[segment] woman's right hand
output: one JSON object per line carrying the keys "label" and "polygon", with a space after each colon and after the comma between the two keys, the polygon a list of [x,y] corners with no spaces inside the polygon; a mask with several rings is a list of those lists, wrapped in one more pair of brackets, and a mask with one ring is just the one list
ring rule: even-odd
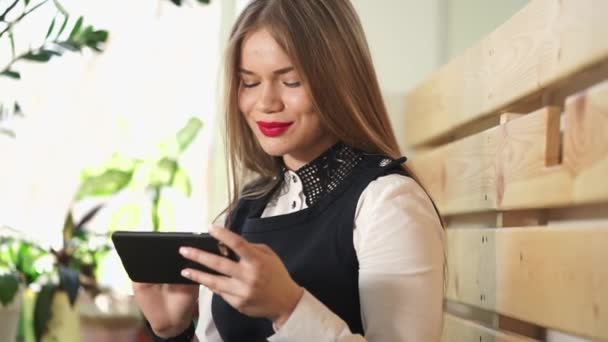
{"label": "woman's right hand", "polygon": [[133,282],[133,288],[135,300],[156,335],[163,338],[172,337],[178,335],[185,330],[191,324],[197,303],[199,291],[199,285],[156,284],[140,283]]}

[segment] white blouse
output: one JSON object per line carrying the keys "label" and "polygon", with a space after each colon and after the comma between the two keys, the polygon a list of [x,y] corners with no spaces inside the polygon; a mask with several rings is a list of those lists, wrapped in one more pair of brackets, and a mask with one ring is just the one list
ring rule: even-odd
{"label": "white blouse", "polygon": [[[352,333],[344,321],[306,290],[288,320],[268,340],[272,342],[286,341],[293,342],[305,341],[376,342],[384,341],[431,342],[440,340],[442,317],[444,270],[444,232],[432,204],[423,189],[411,178],[395,174],[380,177],[368,185],[359,198],[354,219],[353,243],[359,263],[359,290],[362,320],[365,336]],[[287,170],[285,183],[275,199],[268,204],[261,217],[267,217],[294,212],[307,207],[301,181],[296,173]],[[222,342],[214,323],[211,312],[212,293],[201,285],[199,301],[199,322],[196,334],[200,342]]]}

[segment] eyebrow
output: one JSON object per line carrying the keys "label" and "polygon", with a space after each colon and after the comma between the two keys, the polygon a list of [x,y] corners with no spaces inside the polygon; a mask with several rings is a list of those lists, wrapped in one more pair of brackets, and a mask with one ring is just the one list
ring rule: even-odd
{"label": "eyebrow", "polygon": [[[288,66],[274,71],[272,72],[277,75],[281,75],[292,71],[296,69],[292,66]],[[239,68],[238,72],[250,75],[255,75],[255,73],[251,71],[247,70],[243,68]]]}

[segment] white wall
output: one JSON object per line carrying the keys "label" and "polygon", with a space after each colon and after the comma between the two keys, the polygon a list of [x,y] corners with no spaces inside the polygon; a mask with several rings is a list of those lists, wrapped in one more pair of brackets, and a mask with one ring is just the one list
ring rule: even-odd
{"label": "white wall", "polygon": [[351,0],[359,15],[371,50],[374,63],[386,104],[399,141],[403,150],[403,115],[405,108],[404,95],[416,84],[427,77],[440,65],[444,41],[443,33],[444,19],[444,9],[442,0],[428,0],[424,1],[414,0]]}
{"label": "white wall", "polygon": [[439,67],[486,35],[524,6],[529,0],[488,1],[484,0],[430,0],[426,1],[410,0],[352,0],[362,22],[371,49],[374,62],[387,107],[402,150],[406,155],[410,153],[404,143],[403,114],[406,110],[404,98],[405,94],[417,84],[428,77]]}
{"label": "white wall", "polygon": [[530,0],[496,0],[492,1],[482,0],[444,0],[446,19],[445,61],[459,54],[499,26],[527,4]]}

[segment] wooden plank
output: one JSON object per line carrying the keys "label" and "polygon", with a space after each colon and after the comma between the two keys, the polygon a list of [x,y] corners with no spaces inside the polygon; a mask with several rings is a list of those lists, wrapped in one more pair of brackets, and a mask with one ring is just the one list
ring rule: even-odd
{"label": "wooden plank", "polygon": [[465,341],[478,342],[531,342],[536,340],[504,332],[494,330],[472,321],[460,318],[456,316],[446,313],[444,316],[444,324],[441,342],[461,342]]}
{"label": "wooden plank", "polygon": [[558,145],[549,142],[547,136],[559,134],[559,110],[555,108],[547,108],[533,113],[473,136],[414,157],[409,164],[416,175],[435,201],[441,213],[445,215],[499,208],[504,198],[505,189],[519,181],[537,178],[543,174],[547,159],[556,158],[559,152]]}
{"label": "wooden plank", "polygon": [[559,126],[560,114],[558,108],[550,107],[513,119],[486,131],[417,155],[408,163],[435,201],[441,213],[447,215],[495,210],[531,209],[608,202],[608,133],[608,80],[583,92],[573,95],[566,100],[564,136],[562,144]]}
{"label": "wooden plank", "polygon": [[608,59],[608,21],[604,19],[608,10],[608,0],[534,0],[501,26],[463,54],[441,68],[431,77],[408,94],[404,124],[406,143],[412,146],[422,145],[460,130],[465,125],[484,118],[513,106],[516,101],[524,101],[532,97],[541,96],[540,92],[581,71]]}
{"label": "wooden plank", "polygon": [[608,182],[606,178],[608,174],[608,81],[585,92],[569,98],[566,103],[566,129],[564,133],[564,164],[572,173],[578,175],[573,181],[573,198],[575,203],[600,201],[606,198],[606,190],[608,190]]}
{"label": "wooden plank", "polygon": [[501,229],[447,229],[448,283],[446,295],[448,299],[492,311],[530,323],[600,340],[608,340],[608,251],[608,221],[585,226],[569,225],[550,227],[536,227]]}

